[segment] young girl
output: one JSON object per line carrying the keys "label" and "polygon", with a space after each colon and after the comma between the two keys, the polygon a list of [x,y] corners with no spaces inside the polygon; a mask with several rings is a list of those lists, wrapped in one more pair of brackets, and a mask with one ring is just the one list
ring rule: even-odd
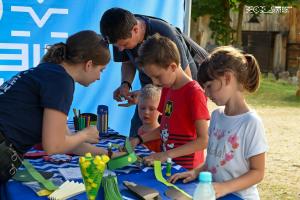
{"label": "young girl", "polygon": [[178,50],[174,42],[166,37],[155,34],[147,39],[141,46],[139,50],[139,61],[145,74],[151,78],[154,85],[163,87],[160,101],[158,109],[162,114],[160,128],[150,134],[143,135],[138,139],[142,142],[147,142],[152,140],[161,138],[163,152],[153,154],[144,158],[145,164],[152,164],[154,160],[159,160],[164,163],[169,157],[175,162],[185,168],[190,169],[194,168],[204,161],[203,149],[207,148],[208,134],[208,125],[209,113],[207,107],[207,100],[202,89],[198,83],[185,74],[180,65],[180,58]]}
{"label": "young girl", "polygon": [[100,75],[109,61],[110,57],[108,46],[101,36],[92,31],[81,31],[69,37],[65,43],[59,43],[55,44],[49,48],[41,63],[36,67],[19,73],[4,83],[0,88],[0,183],[6,182],[9,178],[13,176],[21,163],[20,157],[35,144],[42,142],[43,148],[48,154],[52,154],[72,152],[78,154],[83,154],[89,152],[96,154],[107,153],[104,149],[98,148],[89,143],[97,143],[99,139],[99,135],[96,127],[89,127],[71,136],[66,124],[68,113],[72,102],[75,83],[76,82],[86,87],[93,82],[100,79]]}
{"label": "young girl", "polygon": [[199,167],[191,171],[186,172],[173,175],[168,181],[175,183],[178,179],[184,179],[183,182],[188,182],[197,178],[200,171],[209,171],[213,174],[214,187],[217,198],[225,195],[229,193],[235,193],[243,199],[256,200],[259,196],[256,185],[263,179],[265,164],[265,153],[267,150],[267,145],[264,133],[264,128],[261,120],[255,111],[251,110],[247,104],[244,97],[244,91],[255,92],[259,86],[260,72],[256,59],[251,55],[247,54],[245,55],[233,47],[226,46],[217,48],[213,51],[207,60],[202,64],[198,73],[198,81],[204,88],[206,94],[213,102],[219,106],[224,106],[213,111],[209,128],[209,141],[205,165]]}
{"label": "young girl", "polygon": [[[148,84],[142,88],[140,93],[138,97],[138,113],[141,120],[143,124],[138,130],[138,135],[141,136],[146,134],[150,134],[157,129],[159,129],[160,125],[158,121],[159,114],[160,114],[158,110],[157,110],[160,100],[161,93],[161,89],[151,84]],[[155,152],[161,152],[161,146],[160,148],[161,143],[159,138],[155,140],[143,143],[149,148],[147,149],[149,149]]]}

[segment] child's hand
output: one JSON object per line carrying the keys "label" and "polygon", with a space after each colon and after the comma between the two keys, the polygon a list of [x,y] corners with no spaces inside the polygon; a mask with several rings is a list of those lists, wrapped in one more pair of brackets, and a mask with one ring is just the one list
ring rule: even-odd
{"label": "child's hand", "polygon": [[219,183],[215,182],[214,184],[213,182],[213,187],[214,187],[216,198],[218,198],[224,196],[229,192],[226,191],[226,187],[224,183]]}
{"label": "child's hand", "polygon": [[130,142],[132,146],[133,149],[138,145],[140,141],[139,140],[137,137],[132,137],[131,139],[130,137]]}
{"label": "child's hand", "polygon": [[155,153],[149,156],[145,157],[144,157],[143,161],[144,160],[145,165],[152,166],[155,160],[158,160],[162,162],[162,163],[166,161],[167,161],[168,156],[166,152],[162,152],[160,153]]}
{"label": "child's hand", "polygon": [[90,126],[88,127],[87,127],[81,131],[85,134],[85,137],[86,135],[85,142],[95,144],[99,142],[99,131],[98,131],[96,126]]}
{"label": "child's hand", "polygon": [[194,170],[190,170],[190,171],[179,173],[177,173],[171,176],[168,180],[168,182],[173,183],[175,183],[177,180],[182,179],[183,179],[183,183],[186,183],[196,179],[198,176],[197,172]]}
{"label": "child's hand", "polygon": [[113,152],[112,157],[113,158],[114,158],[127,154],[127,152]]}

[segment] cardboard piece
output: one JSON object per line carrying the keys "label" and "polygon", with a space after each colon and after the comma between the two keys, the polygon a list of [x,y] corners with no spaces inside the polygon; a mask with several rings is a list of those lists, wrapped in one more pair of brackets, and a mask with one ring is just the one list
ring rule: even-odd
{"label": "cardboard piece", "polygon": [[170,199],[175,200],[191,200],[193,199],[185,195],[181,192],[175,188],[171,186],[165,193],[165,195],[169,197]]}
{"label": "cardboard piece", "polygon": [[123,184],[131,191],[140,198],[144,200],[156,200],[161,199],[161,198],[158,191],[149,187],[144,186],[135,184],[134,182],[124,181],[123,180]]}

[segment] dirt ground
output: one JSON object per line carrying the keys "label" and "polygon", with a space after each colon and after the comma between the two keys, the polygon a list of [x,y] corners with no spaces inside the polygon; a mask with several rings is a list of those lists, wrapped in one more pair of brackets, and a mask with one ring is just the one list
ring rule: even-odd
{"label": "dirt ground", "polygon": [[255,108],[260,116],[261,116],[264,123],[269,146],[269,151],[267,154],[265,178],[259,186],[261,198],[263,199],[278,200],[296,199],[300,200],[300,108]]}
{"label": "dirt ground", "polygon": [[[262,119],[265,127],[267,140],[268,140],[269,150],[267,154],[265,177],[263,181],[258,186],[260,194],[262,200],[300,200],[300,108],[260,107],[251,107],[255,109]],[[209,103],[209,108],[211,112],[216,107],[211,103]]]}

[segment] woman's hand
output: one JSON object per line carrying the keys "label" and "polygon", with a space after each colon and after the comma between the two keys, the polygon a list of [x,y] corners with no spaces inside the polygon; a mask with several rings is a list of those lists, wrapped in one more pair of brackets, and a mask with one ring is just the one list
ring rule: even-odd
{"label": "woman's hand", "polygon": [[196,179],[198,177],[198,173],[194,170],[190,170],[190,171],[179,173],[177,173],[171,176],[168,180],[170,183],[175,183],[177,180],[182,179],[183,179],[183,183],[186,183]]}
{"label": "woman's hand", "polygon": [[96,126],[89,126],[82,130],[82,133],[85,134],[86,137],[85,142],[93,144],[95,144],[99,142],[99,131],[98,131]]}
{"label": "woman's hand", "polygon": [[167,161],[168,156],[166,152],[162,152],[160,153],[155,153],[149,156],[144,157],[143,162],[144,160],[145,165],[152,166],[155,160],[161,161],[162,163],[166,161]]}

